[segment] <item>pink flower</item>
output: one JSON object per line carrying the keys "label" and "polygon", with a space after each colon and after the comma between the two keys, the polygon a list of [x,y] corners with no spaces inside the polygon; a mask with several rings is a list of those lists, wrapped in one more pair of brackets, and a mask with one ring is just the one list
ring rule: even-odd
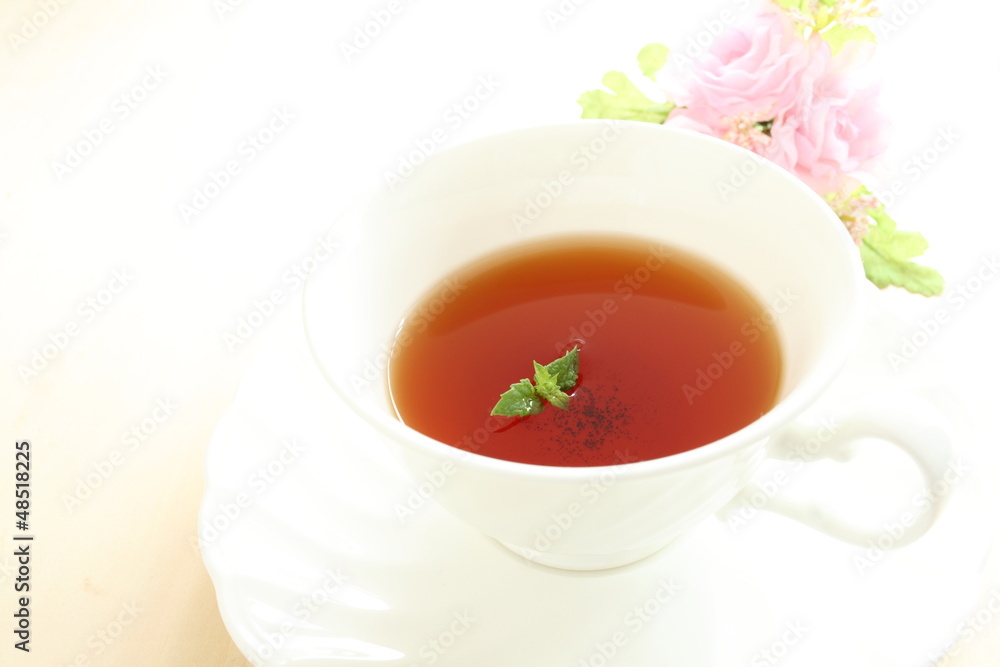
{"label": "pink flower", "polygon": [[731,29],[720,35],[706,55],[695,64],[685,91],[677,101],[683,106],[672,113],[667,121],[722,137],[728,128],[723,118],[735,118],[742,114],[769,114],[772,118],[786,112],[795,105],[800,81],[811,63],[808,44],[794,33],[789,21],[779,13],[757,15],[749,26]]}
{"label": "pink flower", "polygon": [[871,160],[885,150],[886,119],[877,111],[877,87],[860,88],[849,79],[852,61],[863,52],[847,48],[835,57],[818,33],[804,39],[785,14],[771,13],[756,16],[749,25],[728,30],[717,39],[708,53],[694,65],[678,101],[680,105],[665,121],[670,125],[688,128],[717,136],[747,148],[786,168],[822,194],[837,190],[843,177],[864,171]]}
{"label": "pink flower", "polygon": [[856,245],[860,245],[870,226],[872,212],[877,209],[880,205],[876,197],[865,191],[858,191],[856,184],[845,183],[845,187],[840,191],[827,195],[827,201],[844,224]]}
{"label": "pink flower", "polygon": [[887,146],[887,120],[877,108],[878,87],[854,88],[842,77],[827,76],[820,80],[810,95],[803,94],[799,104],[772,129],[773,142],[765,156],[794,173],[819,192],[826,193],[837,189],[844,176],[857,176],[868,168],[873,159],[882,154]]}

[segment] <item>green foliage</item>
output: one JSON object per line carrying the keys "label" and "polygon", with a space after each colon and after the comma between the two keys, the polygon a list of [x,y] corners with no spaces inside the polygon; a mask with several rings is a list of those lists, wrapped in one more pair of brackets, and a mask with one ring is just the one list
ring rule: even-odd
{"label": "green foliage", "polygon": [[910,260],[921,255],[928,247],[928,243],[921,233],[898,230],[895,222],[886,212],[884,206],[879,206],[870,213],[874,222],[862,240],[860,251],[866,275],[870,281],[880,288],[899,286],[913,293],[929,296],[939,296],[944,290],[944,280],[940,273],[929,267],[916,263]]}

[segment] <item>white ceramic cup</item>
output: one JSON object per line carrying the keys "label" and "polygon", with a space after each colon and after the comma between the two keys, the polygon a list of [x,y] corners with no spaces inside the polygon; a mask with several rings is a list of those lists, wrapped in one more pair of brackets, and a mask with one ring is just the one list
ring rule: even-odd
{"label": "white ceramic cup", "polygon": [[[790,457],[814,432],[797,418],[832,381],[851,352],[863,325],[865,279],[856,247],[828,205],[794,176],[748,152],[715,138],[643,123],[579,121],[572,123],[519,130],[471,142],[433,156],[406,178],[399,177],[338,219],[331,235],[340,245],[336,260],[309,278],[304,296],[305,325],[315,360],[341,399],[383,436],[413,477],[414,487],[475,528],[536,562],[565,569],[592,570],[620,566],[646,557],[752,488],[753,473],[767,456]],[[416,303],[453,271],[499,249],[527,242],[580,233],[612,233],[643,238],[691,252],[726,270],[758,297],[779,329],[784,361],[781,396],[775,408],[737,432],[693,450],[658,459],[605,467],[549,467],[499,460],[464,451],[421,434],[397,420],[387,394],[386,362],[402,318]],[[918,464],[929,486],[944,477],[951,455],[947,430],[924,410],[899,400],[859,407],[817,455],[834,457],[868,435],[894,442]],[[873,531],[829,520],[825,506],[775,502],[767,506],[846,540],[863,544],[878,537]],[[943,498],[939,497],[892,546],[902,546],[923,534],[933,521]],[[595,483],[604,487],[597,502],[586,502]]]}

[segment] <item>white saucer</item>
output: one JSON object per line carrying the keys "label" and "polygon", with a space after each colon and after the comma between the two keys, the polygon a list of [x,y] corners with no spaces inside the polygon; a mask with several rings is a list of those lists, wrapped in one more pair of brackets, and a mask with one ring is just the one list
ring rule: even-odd
{"label": "white saucer", "polygon": [[[240,650],[256,665],[442,665],[487,667],[718,666],[748,665],[893,667],[932,664],[929,656],[947,648],[976,602],[981,568],[995,525],[972,471],[960,478],[935,527],[915,545],[876,556],[764,511],[740,527],[712,519],[658,554],[631,566],[603,572],[564,572],[530,563],[459,522],[432,501],[423,499],[375,434],[343,406],[315,368],[304,343],[300,314],[290,308],[275,325],[281,333],[249,369],[234,403],[218,425],[207,455],[206,490],[199,521],[200,549],[215,585],[223,620]],[[874,312],[859,354],[824,401],[871,383],[903,324]],[[892,455],[875,455],[849,480],[835,464],[817,464],[806,485],[853,485],[844,509],[866,511],[869,503],[899,496],[907,481],[876,482],[874,495],[860,489],[866,475],[878,481]],[[960,425],[964,422],[947,388],[931,385],[916,388]],[[913,386],[913,378],[904,373],[879,384]],[[959,429],[959,460],[967,462],[964,434]],[[416,511],[400,521],[408,502]]]}

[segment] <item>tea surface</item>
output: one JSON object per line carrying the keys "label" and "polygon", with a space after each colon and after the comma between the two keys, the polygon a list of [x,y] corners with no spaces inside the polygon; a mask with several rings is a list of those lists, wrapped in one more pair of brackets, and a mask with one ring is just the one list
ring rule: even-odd
{"label": "tea surface", "polygon": [[[389,363],[389,391],[399,418],[412,428],[445,443],[491,457],[527,463],[557,466],[598,466],[658,458],[699,447],[748,425],[776,404],[782,367],[779,342],[762,305],[732,278],[704,261],[671,248],[624,237],[574,237],[520,246],[485,258],[459,271],[430,292],[402,322]],[[500,395],[521,378],[533,377],[532,361],[548,364],[576,344],[580,349],[580,377],[566,411],[548,404],[541,413],[524,418],[489,416]]]}

